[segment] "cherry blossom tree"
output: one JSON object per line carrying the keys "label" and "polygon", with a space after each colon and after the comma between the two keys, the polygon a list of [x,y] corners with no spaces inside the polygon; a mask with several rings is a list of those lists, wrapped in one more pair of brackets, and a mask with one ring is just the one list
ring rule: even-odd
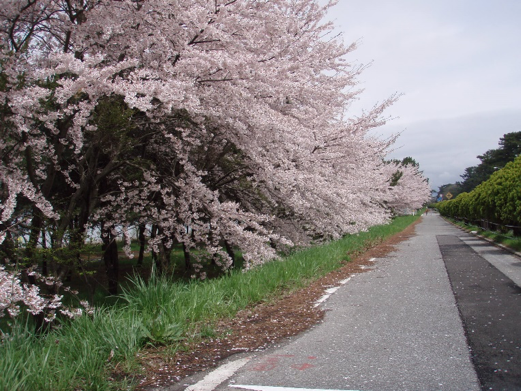
{"label": "cherry blossom tree", "polygon": [[91,227],[101,227],[106,250],[121,230],[126,231],[133,224],[149,228],[150,244],[162,265],[167,265],[173,245],[182,242],[187,251],[197,246],[226,266],[232,262],[231,248],[240,247],[248,267],[276,257],[279,246],[308,243],[313,239],[335,238],[387,221],[391,213],[381,205],[387,197],[388,171],[382,162],[390,142],[369,138],[367,131],[384,123],[383,111],[396,99],[392,97],[358,117],[350,117],[345,108],[358,95],[357,77],[364,67],[353,67],[346,59],[356,45],[346,46],[323,17],[336,1],[320,6],[316,0],[289,1],[215,0],[5,0],[0,13],[0,98],[2,102],[0,128],[1,239],[4,247],[24,233],[28,238],[28,257],[47,235],[49,244],[56,250],[67,248],[62,266],[77,263],[85,235]]}
{"label": "cherry blossom tree", "polygon": [[402,162],[398,161],[386,162],[385,169],[388,179],[387,195],[385,199],[386,205],[394,211],[414,211],[421,208],[430,199],[431,190],[428,181],[419,170],[419,165],[409,158],[405,158]]}

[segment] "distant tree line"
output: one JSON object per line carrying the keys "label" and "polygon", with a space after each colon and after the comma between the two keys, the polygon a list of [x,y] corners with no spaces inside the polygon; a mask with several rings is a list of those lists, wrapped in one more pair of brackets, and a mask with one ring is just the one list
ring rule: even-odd
{"label": "distant tree line", "polygon": [[499,148],[495,149],[490,149],[483,154],[476,157],[481,161],[477,166],[467,167],[463,175],[461,175],[462,181],[460,182],[445,184],[439,187],[438,194],[443,195],[443,199],[446,199],[446,196],[449,192],[454,197],[464,192],[469,193],[482,183],[486,181],[491,177],[493,173],[501,169],[521,155],[521,132],[505,133],[499,140]]}
{"label": "distant tree line", "polygon": [[483,182],[470,192],[463,192],[454,199],[443,201],[436,204],[438,211],[444,216],[460,219],[480,225],[486,228],[498,229],[503,232],[511,230],[517,235],[521,235],[521,155],[513,161],[508,163],[502,168],[492,173],[489,179]]}

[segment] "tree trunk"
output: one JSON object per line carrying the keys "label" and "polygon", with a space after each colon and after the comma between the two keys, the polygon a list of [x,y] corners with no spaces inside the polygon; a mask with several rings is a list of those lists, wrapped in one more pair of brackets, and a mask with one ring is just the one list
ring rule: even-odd
{"label": "tree trunk", "polygon": [[189,250],[186,246],[185,243],[182,243],[183,250],[184,256],[185,266],[185,270],[188,271],[192,269],[190,254]]}
{"label": "tree trunk", "polygon": [[[155,239],[155,238],[157,234],[157,229],[158,229],[157,225],[152,225],[151,235],[151,239]],[[157,267],[157,252],[153,250],[152,251],[152,260],[156,265]]]}
{"label": "tree trunk", "polygon": [[137,266],[142,266],[143,264],[145,247],[146,243],[145,232],[146,227],[145,224],[139,224],[139,229],[138,238],[140,246],[139,255],[137,263]]}
{"label": "tree trunk", "polygon": [[165,273],[168,271],[170,264],[170,259],[172,251],[172,247],[166,247],[163,241],[159,244],[159,251],[156,263],[157,269],[159,273]]}
{"label": "tree trunk", "polygon": [[102,239],[103,243],[102,247],[103,253],[103,258],[106,270],[108,281],[108,290],[111,295],[116,295],[118,292],[119,262],[117,245],[116,238],[111,231],[109,227],[108,229],[102,228]]}
{"label": "tree trunk", "polygon": [[[45,252],[42,261],[42,274],[43,276],[47,276],[48,274],[48,265],[47,258],[48,254],[46,253]],[[47,249],[46,232],[45,230],[42,230],[42,247],[45,251]]]}
{"label": "tree trunk", "polygon": [[28,242],[25,253],[26,260],[30,264],[26,266],[31,266],[37,264],[37,260],[34,259],[35,253],[35,249],[36,249],[42,228],[43,220],[41,212],[35,207],[33,207],[32,215],[33,217],[31,223],[31,228]]}
{"label": "tree trunk", "polygon": [[14,262],[14,255],[15,255],[14,251],[15,247],[12,238],[11,232],[8,230],[6,230],[6,236],[4,240],[0,246],[0,262],[2,265],[6,265],[10,262]]}

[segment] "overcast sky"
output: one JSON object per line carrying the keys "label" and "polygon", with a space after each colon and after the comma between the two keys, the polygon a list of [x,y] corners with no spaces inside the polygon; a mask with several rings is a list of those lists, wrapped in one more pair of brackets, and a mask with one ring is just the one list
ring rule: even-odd
{"label": "overcast sky", "polygon": [[434,190],[443,184],[460,181],[466,167],[474,166],[480,163],[476,156],[498,147],[499,138],[506,133],[521,131],[521,0],[516,0],[341,0],[330,15],[347,44],[357,41],[360,47],[347,58],[354,63],[373,64],[360,76],[360,86],[365,91],[351,108],[355,114],[362,108],[368,108],[397,92],[404,95],[389,110],[386,115],[397,118],[375,132],[383,137],[396,132],[403,132],[396,145],[397,149],[388,157],[399,158],[410,156],[417,161]]}

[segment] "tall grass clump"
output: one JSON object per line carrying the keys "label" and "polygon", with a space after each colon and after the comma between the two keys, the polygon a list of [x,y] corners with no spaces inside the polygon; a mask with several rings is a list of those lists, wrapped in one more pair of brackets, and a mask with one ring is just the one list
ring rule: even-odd
{"label": "tall grass clump", "polygon": [[204,281],[193,280],[188,282],[154,274],[147,280],[139,276],[132,277],[119,298],[117,305],[97,309],[92,315],[81,317],[73,321],[66,321],[46,334],[35,334],[34,325],[17,319],[0,343],[0,390],[40,390],[44,391],[79,390],[118,390],[132,388],[132,378],[127,374],[135,372],[136,353],[148,345],[173,345],[209,335],[213,326],[218,319],[234,316],[238,311],[254,304],[275,298],[283,292],[294,290],[340,267],[353,256],[401,231],[416,220],[419,216],[405,216],[394,219],[391,224],[371,228],[368,232],[347,236],[340,240],[297,251],[279,261],[273,261],[245,273],[239,270],[232,271],[221,277]]}
{"label": "tall grass clump", "polygon": [[0,390],[47,390],[51,391],[70,390],[100,390],[119,389],[129,381],[119,382],[111,379],[112,364],[120,362],[130,363],[145,339],[142,324],[139,318],[127,312],[105,309],[99,309],[89,316],[84,316],[61,326],[44,335],[39,335],[34,332],[34,326],[29,322],[17,321],[0,345]]}

